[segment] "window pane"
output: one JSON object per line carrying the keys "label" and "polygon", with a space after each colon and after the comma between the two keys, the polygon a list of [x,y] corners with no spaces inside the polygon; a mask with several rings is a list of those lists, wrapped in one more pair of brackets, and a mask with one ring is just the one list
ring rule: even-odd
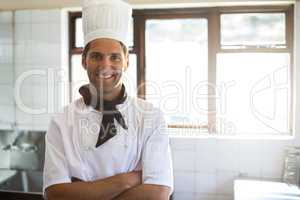
{"label": "window pane", "polygon": [[84,46],[84,40],[82,26],[82,18],[77,18],[76,20],[75,27],[76,31],[75,40],[75,45],[78,49],[79,48]]}
{"label": "window pane", "polygon": [[170,20],[147,20],[146,25],[146,99],[162,109],[167,116],[168,124],[185,125],[207,125],[207,79],[208,71],[207,21],[206,19],[172,19]]}
{"label": "window pane", "polygon": [[288,121],[289,123],[289,94],[290,90],[289,71],[289,54],[285,53],[230,53],[225,54],[218,54],[217,59],[217,91],[216,89],[218,133],[227,134],[232,133],[243,134],[287,134],[289,131]]}
{"label": "window pane", "polygon": [[128,39],[129,37],[129,45],[128,43],[129,47],[133,47],[134,45],[134,28],[133,24],[134,26],[133,21],[133,17],[130,22],[129,32],[128,35],[129,33]]}
{"label": "window pane", "polygon": [[137,96],[137,58],[136,54],[130,54],[129,57],[129,66],[127,70],[125,71],[123,79],[124,83],[124,84],[126,87],[127,93],[131,96]]}
{"label": "window pane", "polygon": [[243,14],[221,14],[221,44],[222,48],[244,48],[249,45],[252,46],[274,48],[286,48],[285,27],[285,13],[245,13]]}
{"label": "window pane", "polygon": [[73,55],[72,58],[72,86],[71,84],[72,92],[72,100],[74,100],[80,98],[81,96],[78,91],[81,86],[88,83],[88,77],[86,71],[82,66],[81,61],[81,55]]}
{"label": "window pane", "polygon": [[[81,55],[73,55],[72,58],[72,100],[74,100],[81,97],[81,96],[78,91],[81,86],[85,84],[89,83],[89,80],[85,69],[82,67],[81,62]],[[136,72],[137,67],[136,60],[136,55],[134,54],[130,54],[129,59],[129,66],[127,71],[125,72],[124,77],[124,83],[126,86],[127,91],[130,96],[137,96],[137,91],[136,87],[137,83]]]}

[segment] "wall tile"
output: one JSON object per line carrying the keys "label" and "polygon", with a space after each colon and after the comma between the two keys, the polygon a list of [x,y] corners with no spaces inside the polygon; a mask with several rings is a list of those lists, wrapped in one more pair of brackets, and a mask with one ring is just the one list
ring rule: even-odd
{"label": "wall tile", "polygon": [[43,24],[41,23],[47,23],[49,18],[48,11],[49,10],[31,10],[31,20],[33,24],[39,23]]}
{"label": "wall tile", "polygon": [[14,112],[15,114],[14,106],[6,106],[8,105],[4,106],[0,105],[0,124],[5,123],[5,124],[8,123],[13,123],[15,120],[15,116]]}
{"label": "wall tile", "polygon": [[15,87],[15,91],[14,96],[17,106],[19,106],[21,110],[23,105],[21,104],[24,104],[26,110],[26,107],[28,107],[32,108],[32,86],[30,85],[23,84],[19,86],[17,86]]}
{"label": "wall tile", "polygon": [[12,24],[0,24],[0,44],[12,44],[13,42],[13,28]]}
{"label": "wall tile", "polygon": [[174,138],[170,138],[170,144],[172,149],[175,150],[184,150],[195,151],[196,147],[195,149],[195,139],[189,138],[178,138],[172,137]]}
{"label": "wall tile", "polygon": [[60,68],[61,64],[61,51],[60,47],[62,47],[58,44],[54,44],[42,43],[37,42],[35,45],[30,46],[30,55],[33,55],[29,58],[31,59],[27,59],[28,63],[35,65],[39,65],[39,67],[44,68],[44,66],[47,66],[53,68]]}
{"label": "wall tile", "polygon": [[19,125],[31,125],[32,123],[32,114],[26,112],[22,109],[21,109],[18,107],[16,107],[16,123]]}
{"label": "wall tile", "polygon": [[215,200],[234,200],[234,199],[233,195],[216,195],[216,196]]}
{"label": "wall tile", "polygon": [[243,140],[239,142],[239,154],[238,158],[239,162],[239,171],[243,176],[255,178],[259,178],[261,177],[262,163],[263,157],[262,155],[263,141],[255,140]]}
{"label": "wall tile", "polygon": [[187,192],[192,193],[194,192],[195,184],[195,178],[194,173],[190,172],[183,172],[175,171],[174,174],[174,191],[179,192]]}
{"label": "wall tile", "polygon": [[285,147],[293,143],[291,142],[293,141],[279,141],[273,140],[275,141],[264,141],[263,146],[263,150],[262,171],[262,178],[282,178],[283,169],[284,163],[284,151]]}
{"label": "wall tile", "polygon": [[31,12],[33,11],[29,10],[18,10],[20,11],[16,11],[15,14],[15,23],[31,23]]}
{"label": "wall tile", "polygon": [[33,42],[35,45],[40,44],[48,44],[49,39],[50,35],[49,33],[50,29],[49,28],[49,24],[45,23],[35,24],[33,23],[31,27],[32,27],[32,38]]}
{"label": "wall tile", "polygon": [[35,65],[41,65],[41,68],[43,64],[47,64],[47,63],[50,59],[51,54],[55,54],[58,52],[53,52],[53,51],[49,49],[49,44],[45,43],[39,43],[38,40],[34,39],[33,38],[33,42],[35,45],[31,47],[32,62],[31,63]]}
{"label": "wall tile", "polygon": [[[1,83],[0,88],[0,90],[2,94],[1,96],[0,94],[0,105],[4,106],[7,105],[14,106],[14,89],[13,85],[2,85]],[[3,95],[4,94],[6,95]]]}
{"label": "wall tile", "polygon": [[13,50],[12,45],[8,44],[1,44],[0,47],[0,63],[12,63],[13,59],[12,61],[13,57]]}
{"label": "wall tile", "polygon": [[193,200],[194,198],[194,194],[191,192],[175,192],[174,195],[174,200]]}
{"label": "wall tile", "polygon": [[34,66],[30,64],[15,63],[15,80],[21,79],[25,79],[26,80],[22,81],[22,84],[28,85],[33,83],[33,79],[39,78],[37,77],[39,76],[35,76],[31,75],[33,74],[35,70],[41,70],[38,66]]}
{"label": "wall tile", "polygon": [[195,169],[195,152],[191,151],[176,150],[172,150],[173,166],[174,170],[192,171],[196,170]]}
{"label": "wall tile", "polygon": [[45,56],[45,60],[44,64],[49,64],[50,67],[54,68],[61,69],[61,59],[62,61],[61,54],[61,45],[59,44],[50,44],[47,46],[48,50],[48,54],[46,58]]}
{"label": "wall tile", "polygon": [[52,23],[61,24],[61,18],[62,12],[58,9],[50,9],[52,10],[48,10],[47,15],[48,13],[48,23]]}
{"label": "wall tile", "polygon": [[32,26],[31,24],[23,23],[21,24],[15,24],[15,44],[18,44],[27,45],[31,43],[32,33]]}
{"label": "wall tile", "polygon": [[1,171],[3,172],[3,169],[9,169],[10,167],[10,152],[5,150],[2,150],[2,145],[0,148],[1,148],[0,151],[0,155],[1,159],[0,166]]}
{"label": "wall tile", "polygon": [[215,194],[217,190],[216,191],[217,178],[215,173],[210,173],[212,174],[206,173],[196,173],[196,185],[195,192],[198,193]]}
{"label": "wall tile", "polygon": [[[32,86],[32,91],[34,107],[38,109],[44,108],[48,108],[48,104],[50,103],[53,104],[54,102],[55,97],[52,97],[48,96],[48,90],[51,88],[48,88],[47,84],[37,84]],[[55,91],[54,92],[55,94]]]}
{"label": "wall tile", "polygon": [[216,196],[214,195],[209,195],[200,193],[196,193],[194,199],[197,200],[215,200],[216,198]]}
{"label": "wall tile", "polygon": [[52,85],[48,86],[47,84],[39,84],[33,85],[33,100],[34,108],[38,108],[38,109],[42,108],[46,108],[48,113],[49,112],[56,112],[61,110],[63,105],[63,103],[62,105],[63,95],[68,95],[62,93],[61,86],[56,82]]}
{"label": "wall tile", "polygon": [[237,172],[219,171],[217,173],[217,193],[220,194],[227,194],[232,195],[233,193],[233,186],[234,180],[238,178],[238,174]]}
{"label": "wall tile", "polygon": [[199,139],[195,140],[196,144],[196,171],[202,172],[215,173],[217,169],[217,150],[216,145],[217,147],[216,139],[212,138],[208,138],[210,139]]}
{"label": "wall tile", "polygon": [[49,29],[48,32],[49,30],[49,34],[48,41],[46,41],[50,44],[60,44],[61,42],[61,24],[57,23],[51,23],[49,24],[48,25]]}
{"label": "wall tile", "polygon": [[236,140],[228,140],[224,139],[226,140],[217,140],[217,169],[223,171],[237,171],[238,169],[238,165],[239,161],[238,158],[239,152],[239,148],[238,141]]}
{"label": "wall tile", "polygon": [[15,63],[16,65],[21,64],[32,64],[32,58],[31,49],[32,47],[31,42],[28,44],[17,44],[14,46],[15,50],[15,55],[14,60],[15,58]]}
{"label": "wall tile", "polygon": [[0,64],[0,84],[13,84],[14,82],[14,72],[13,65],[11,64]]}
{"label": "wall tile", "polygon": [[36,128],[33,129],[37,130],[38,129],[43,130],[47,130],[48,126],[48,125],[50,122],[51,116],[54,114],[52,113],[47,113],[43,114],[33,114],[32,121],[32,126]]}
{"label": "wall tile", "polygon": [[0,13],[0,24],[12,24],[13,22],[13,15],[12,11],[3,11],[1,12]]}

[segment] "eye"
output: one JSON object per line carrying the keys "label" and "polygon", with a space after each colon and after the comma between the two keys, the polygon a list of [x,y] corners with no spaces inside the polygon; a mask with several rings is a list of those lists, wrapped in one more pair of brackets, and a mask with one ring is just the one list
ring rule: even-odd
{"label": "eye", "polygon": [[112,54],[110,59],[112,60],[110,61],[116,62],[120,62],[122,59],[121,55],[119,54]]}
{"label": "eye", "polygon": [[90,57],[89,55],[90,59],[95,60],[100,60],[101,59],[101,55],[97,53],[92,53],[91,55],[90,53]]}

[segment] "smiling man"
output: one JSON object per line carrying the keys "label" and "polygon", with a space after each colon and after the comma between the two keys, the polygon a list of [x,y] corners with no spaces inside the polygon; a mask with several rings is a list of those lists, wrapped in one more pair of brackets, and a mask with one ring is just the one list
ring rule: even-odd
{"label": "smiling man", "polygon": [[85,46],[82,58],[82,64],[88,75],[90,83],[82,86],[78,91],[83,97],[73,102],[60,113],[53,117],[46,135],[46,148],[44,172],[44,194],[47,199],[62,200],[108,200],[112,199],[137,200],[147,199],[152,200],[168,200],[173,188],[173,172],[168,137],[166,133],[166,124],[162,112],[144,100],[127,96],[126,89],[123,83],[123,75],[128,67],[127,35],[132,9],[128,4],[120,0],[84,0],[83,5],[83,25]]}

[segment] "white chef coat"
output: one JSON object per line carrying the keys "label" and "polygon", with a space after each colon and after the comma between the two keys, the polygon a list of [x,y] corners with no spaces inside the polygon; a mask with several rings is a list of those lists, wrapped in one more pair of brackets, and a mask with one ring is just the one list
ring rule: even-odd
{"label": "white chef coat", "polygon": [[51,121],[46,137],[46,147],[43,182],[43,192],[48,187],[55,184],[64,183],[71,183],[71,176],[86,181],[90,181],[102,179],[121,173],[128,172],[135,170],[142,170],[142,180],[144,184],[155,184],[167,186],[173,190],[173,173],[172,162],[169,144],[169,139],[166,133],[166,123],[162,112],[144,100],[128,96],[123,104],[117,105],[117,109],[121,112],[124,119],[128,127],[128,130],[123,129],[119,123],[115,120],[115,124],[118,131],[118,134],[97,148],[95,147],[100,129],[102,117],[102,113],[94,109],[90,106],[86,106],[82,98],[75,101],[68,106],[64,108],[63,112],[55,115]]}

